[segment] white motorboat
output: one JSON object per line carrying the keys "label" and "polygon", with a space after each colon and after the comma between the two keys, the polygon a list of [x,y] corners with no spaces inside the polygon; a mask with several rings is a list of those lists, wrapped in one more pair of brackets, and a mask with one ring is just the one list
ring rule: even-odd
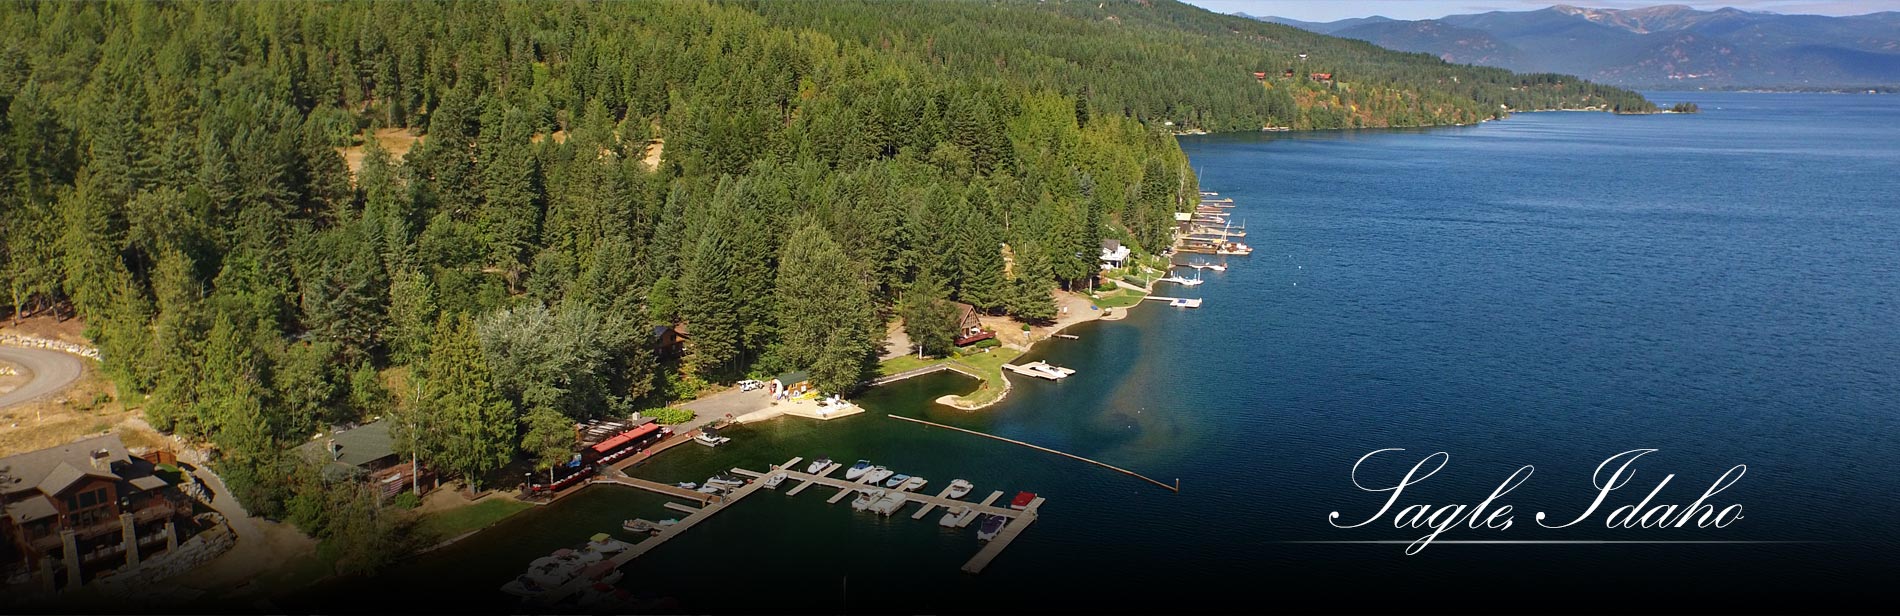
{"label": "white motorboat", "polygon": [[872,467],[869,461],[861,459],[846,471],[845,477],[847,481],[855,481],[870,471]]}
{"label": "white motorboat", "polygon": [[824,469],[832,464],[832,460],[826,457],[820,457],[807,466],[807,473],[814,474],[820,473]]}
{"label": "white motorboat", "polygon": [[725,490],[718,486],[710,484],[697,488],[696,492],[707,494],[717,494]]}
{"label": "white motorboat", "polygon": [[973,488],[973,484],[967,480],[961,479],[954,479],[950,485],[950,489],[947,495],[951,499],[961,498],[969,493]]}
{"label": "white motorboat", "polygon": [[788,478],[788,474],[784,472],[780,472],[772,475],[763,482],[763,487],[767,489],[775,489]]}
{"label": "white motorboat", "polygon": [[676,484],[676,487],[689,490],[693,490],[698,488],[699,484],[692,482],[681,482]]}
{"label": "white motorboat", "polygon": [[983,520],[979,529],[978,538],[983,541],[988,541],[994,538],[1001,530],[1006,520],[1003,516],[987,515]]}
{"label": "white motorboat", "polygon": [[909,477],[899,488],[906,491],[915,491],[921,488],[928,483],[927,480],[921,477]]}
{"label": "white motorboat", "polygon": [[675,518],[670,518],[657,522],[658,526],[663,529],[678,524],[679,520]]}
{"label": "white motorboat", "polygon": [[865,484],[879,484],[892,476],[894,472],[880,466],[875,466],[865,474]]}
{"label": "white motorboat", "polygon": [[658,524],[648,520],[635,518],[627,520],[623,522],[623,529],[630,532],[641,533],[646,533],[657,532],[659,528]]}
{"label": "white motorboat", "polygon": [[975,510],[968,507],[959,505],[950,508],[945,515],[941,517],[939,522],[940,526],[953,528],[961,526],[968,519],[976,515]]}
{"label": "white motorboat", "polygon": [[712,433],[703,432],[693,437],[694,441],[704,446],[715,447],[724,444],[730,441],[730,437],[718,436]]}
{"label": "white motorboat", "polygon": [[890,492],[877,502],[872,505],[871,510],[882,515],[889,516],[899,509],[908,501],[908,497],[902,492]]}
{"label": "white motorboat", "polygon": [[870,490],[872,491],[863,492],[852,501],[852,508],[856,511],[865,511],[875,503],[883,498],[885,492],[881,490]]}
{"label": "white motorboat", "polygon": [[884,487],[896,489],[904,485],[905,482],[912,478],[910,475],[900,473],[893,476],[883,482]]}
{"label": "white motorboat", "polygon": [[744,481],[740,479],[725,475],[716,475],[705,480],[705,485],[727,490],[735,489],[744,485]]}

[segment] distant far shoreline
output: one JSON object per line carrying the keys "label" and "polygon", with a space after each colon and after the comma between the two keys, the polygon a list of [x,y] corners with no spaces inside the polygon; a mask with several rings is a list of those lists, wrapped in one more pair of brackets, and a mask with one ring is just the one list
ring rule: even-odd
{"label": "distant far shoreline", "polygon": [[1900,85],[1889,85],[1885,86],[1839,86],[1817,87],[1732,87],[1706,88],[1670,87],[1638,87],[1632,88],[1640,92],[1659,92],[1682,93],[1704,92],[1721,93],[1806,93],[1829,94],[1893,94],[1900,93]]}

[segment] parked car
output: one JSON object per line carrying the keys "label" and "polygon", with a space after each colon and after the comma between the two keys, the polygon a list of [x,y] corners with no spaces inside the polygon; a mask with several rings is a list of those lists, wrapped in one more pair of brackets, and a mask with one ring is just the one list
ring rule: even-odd
{"label": "parked car", "polygon": [[764,387],[764,383],[757,380],[748,379],[739,382],[738,384],[742,391],[750,391]]}

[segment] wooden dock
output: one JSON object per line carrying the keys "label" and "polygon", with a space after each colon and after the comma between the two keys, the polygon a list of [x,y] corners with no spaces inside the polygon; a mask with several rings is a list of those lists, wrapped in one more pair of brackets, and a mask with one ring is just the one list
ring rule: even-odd
{"label": "wooden dock", "polygon": [[[732,491],[722,500],[697,510],[671,526],[664,527],[658,532],[609,559],[617,567],[621,567],[691,528],[695,525],[757,491],[762,487],[762,482],[753,481]],[[573,580],[544,594],[543,598],[547,604],[554,604],[593,583],[582,576],[578,576]],[[791,467],[802,459],[795,457],[781,466]]]}
{"label": "wooden dock", "polygon": [[[971,506],[979,512],[1011,518],[1023,515],[1023,511],[989,505],[1003,493],[998,491],[982,504],[973,505],[968,502],[947,498],[947,491],[939,496],[932,496],[915,493],[906,493],[907,500],[906,506],[910,503],[921,503],[932,506]],[[787,473],[789,479],[805,480],[835,488],[839,491],[827,502],[834,503],[841,501],[845,496],[862,491],[869,491],[876,488],[859,481],[848,481],[793,471],[780,471]]]}
{"label": "wooden dock", "polygon": [[594,482],[623,485],[700,503],[706,503],[717,499],[714,495],[703,493],[674,486],[628,476],[603,476],[595,477]]}
{"label": "wooden dock", "polygon": [[[935,502],[924,504],[911,518],[921,520],[931,511],[938,506]],[[937,494],[937,498],[947,500],[955,500],[948,497],[951,487],[946,486],[942,491]]]}
{"label": "wooden dock", "polygon": [[703,508],[697,508],[669,501],[663,505],[667,508],[690,515],[700,512]]}
{"label": "wooden dock", "polygon": [[[810,481],[803,481],[786,493],[791,496],[795,496],[806,489],[814,483]],[[840,463],[834,462],[817,473],[818,476],[827,476],[844,466]]]}
{"label": "wooden dock", "polygon": [[[979,506],[988,507],[1004,495],[1004,491],[994,491],[978,504]],[[958,524],[958,528],[963,528],[968,526],[978,516],[972,516],[965,519]]]}
{"label": "wooden dock", "polygon": [[953,430],[1015,444],[1085,462],[1113,470],[1134,477],[1138,478],[1178,493],[1179,489],[1178,481],[1173,485],[1167,484],[1132,471],[1102,462],[1056,450],[1012,439],[975,431],[918,419],[891,414],[887,414],[888,417],[939,428]]}
{"label": "wooden dock", "polygon": [[1037,511],[1045,499],[1038,497],[1030,502],[1021,513],[1023,514],[1008,521],[998,534],[983,546],[978,553],[963,565],[962,571],[974,574],[979,573],[1032,523],[1038,518]]}
{"label": "wooden dock", "polygon": [[1000,366],[1005,369],[1022,375],[1051,380],[1059,380],[1074,374],[1073,370],[1059,367],[1039,361],[1021,365],[1005,363]]}

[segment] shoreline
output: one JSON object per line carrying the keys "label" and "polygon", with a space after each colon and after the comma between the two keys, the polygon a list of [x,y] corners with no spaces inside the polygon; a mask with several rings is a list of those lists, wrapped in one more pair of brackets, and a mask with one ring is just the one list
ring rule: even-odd
{"label": "shoreline", "polygon": [[[1138,306],[1144,305],[1145,301],[1138,301],[1135,305],[1119,308],[1101,308],[1095,316],[1064,322],[1059,321],[1050,327],[1043,337],[1030,340],[1022,349],[1018,357],[1030,354],[1041,344],[1055,338],[1063,331],[1075,325],[1098,321],[1118,321],[1128,317],[1128,312]],[[1004,384],[1004,389],[991,400],[978,404],[971,404],[961,401],[966,394],[947,394],[934,399],[933,402],[963,411],[976,411],[988,408],[1004,401],[1013,388],[1013,381],[1009,378],[1009,370],[1001,370],[1001,378]],[[1154,282],[1150,281],[1143,293],[1151,296]]]}

